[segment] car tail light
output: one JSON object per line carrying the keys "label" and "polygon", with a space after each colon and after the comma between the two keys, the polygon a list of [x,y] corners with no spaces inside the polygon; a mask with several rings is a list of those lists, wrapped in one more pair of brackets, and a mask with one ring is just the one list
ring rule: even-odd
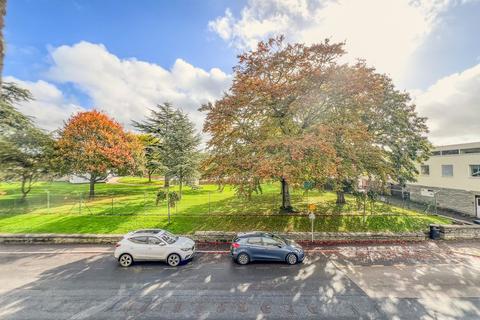
{"label": "car tail light", "polygon": [[115,248],[120,247],[122,245],[119,243],[118,242],[115,246]]}
{"label": "car tail light", "polygon": [[239,248],[240,246],[240,244],[236,243],[232,243],[232,247],[235,248]]}

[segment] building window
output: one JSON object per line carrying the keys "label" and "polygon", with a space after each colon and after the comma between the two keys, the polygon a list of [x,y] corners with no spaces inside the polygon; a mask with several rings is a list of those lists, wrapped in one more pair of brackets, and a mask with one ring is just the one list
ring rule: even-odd
{"label": "building window", "polygon": [[462,149],[459,151],[463,154],[480,153],[480,148],[471,148],[467,149]]}
{"label": "building window", "polygon": [[429,175],[429,165],[421,165],[421,175]]}
{"label": "building window", "polygon": [[453,175],[453,165],[442,165],[442,176],[445,177],[452,177]]}
{"label": "building window", "polygon": [[454,149],[450,150],[444,150],[441,152],[443,156],[444,155],[450,155],[459,154],[459,149]]}
{"label": "building window", "polygon": [[470,173],[472,177],[480,177],[480,165],[470,165]]}
{"label": "building window", "polygon": [[437,156],[441,155],[441,152],[439,151],[433,151],[432,154],[432,156]]}

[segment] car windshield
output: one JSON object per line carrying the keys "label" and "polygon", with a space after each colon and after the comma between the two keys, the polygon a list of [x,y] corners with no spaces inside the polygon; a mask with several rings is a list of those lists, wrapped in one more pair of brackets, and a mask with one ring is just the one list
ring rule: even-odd
{"label": "car windshield", "polygon": [[174,236],[174,235],[166,231],[161,235],[162,240],[169,244],[172,244],[176,242],[178,238],[178,236]]}

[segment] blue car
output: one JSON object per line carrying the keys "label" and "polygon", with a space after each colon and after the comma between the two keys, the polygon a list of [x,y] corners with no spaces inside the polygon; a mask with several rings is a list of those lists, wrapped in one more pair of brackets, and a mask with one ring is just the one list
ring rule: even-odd
{"label": "blue car", "polygon": [[239,233],[234,239],[231,245],[231,256],[238,264],[245,265],[253,261],[281,261],[293,265],[299,262],[302,262],[305,256],[303,248],[295,242],[271,233],[259,232],[252,232],[248,233]]}

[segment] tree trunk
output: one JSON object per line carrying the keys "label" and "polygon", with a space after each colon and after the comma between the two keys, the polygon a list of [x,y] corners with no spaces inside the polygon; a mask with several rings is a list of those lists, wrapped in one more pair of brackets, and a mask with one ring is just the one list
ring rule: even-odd
{"label": "tree trunk", "polygon": [[336,203],[339,204],[346,204],[345,195],[343,191],[338,191],[336,192],[337,198]]}
{"label": "tree trunk", "polygon": [[179,179],[179,199],[183,198],[182,197],[182,193],[183,179],[181,176]]}
{"label": "tree trunk", "polygon": [[281,211],[286,212],[293,212],[293,208],[291,205],[291,200],[289,191],[289,187],[288,183],[285,178],[282,178],[281,180],[281,184],[282,202]]}
{"label": "tree trunk", "polygon": [[89,196],[90,198],[94,198],[95,194],[95,178],[91,178],[90,181]]}
{"label": "tree trunk", "polygon": [[151,177],[152,175],[149,171],[148,176],[148,183],[151,183],[152,182]]}
{"label": "tree trunk", "polygon": [[164,177],[164,187],[169,187],[170,185],[170,179],[166,174]]}
{"label": "tree trunk", "polygon": [[[21,201],[25,201],[26,198],[28,193],[30,192],[31,188],[32,177],[30,176],[22,176],[22,180],[21,187],[22,196]],[[25,185],[29,184],[28,185],[28,186]]]}

